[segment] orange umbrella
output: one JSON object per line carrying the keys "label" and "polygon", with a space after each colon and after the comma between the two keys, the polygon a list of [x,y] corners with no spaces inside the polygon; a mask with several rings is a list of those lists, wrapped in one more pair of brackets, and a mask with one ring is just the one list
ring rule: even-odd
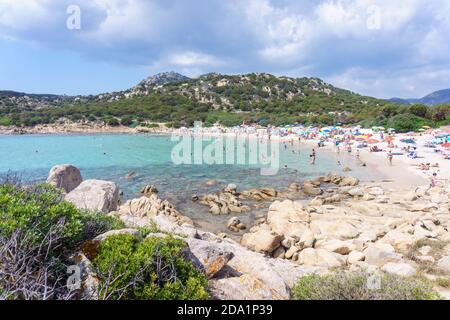
{"label": "orange umbrella", "polygon": [[378,143],[381,142],[375,139],[369,139],[367,142],[367,143],[372,144]]}

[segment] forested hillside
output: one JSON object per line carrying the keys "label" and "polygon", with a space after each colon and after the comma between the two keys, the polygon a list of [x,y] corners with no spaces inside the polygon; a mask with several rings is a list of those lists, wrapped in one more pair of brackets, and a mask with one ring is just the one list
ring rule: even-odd
{"label": "forested hillside", "polygon": [[277,125],[300,123],[305,124],[330,125],[335,124],[360,124],[364,126],[380,125],[401,130],[411,130],[419,128],[424,125],[435,126],[450,123],[450,105],[439,105],[431,108],[423,105],[406,105],[365,96],[335,87],[317,78],[300,78],[278,77],[269,74],[257,73],[242,75],[224,75],[213,73],[191,79],[173,72],[156,75],[148,78],[129,90],[88,96],[31,95],[7,91],[0,91],[0,125],[30,126],[51,123],[64,119],[73,121],[104,122],[110,125],[121,125],[131,126],[161,122],[175,127],[192,125],[194,121],[200,120],[209,125],[218,122],[226,126],[240,125],[243,121]]}

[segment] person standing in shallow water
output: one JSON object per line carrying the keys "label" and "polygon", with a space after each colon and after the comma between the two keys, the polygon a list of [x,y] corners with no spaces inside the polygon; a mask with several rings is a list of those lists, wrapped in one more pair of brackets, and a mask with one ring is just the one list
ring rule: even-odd
{"label": "person standing in shallow water", "polygon": [[312,152],[310,156],[311,160],[311,165],[314,165],[316,160],[316,154],[315,149],[312,149]]}
{"label": "person standing in shallow water", "polygon": [[388,157],[389,164],[392,166],[393,159],[393,155],[391,149],[388,153],[387,157]]}

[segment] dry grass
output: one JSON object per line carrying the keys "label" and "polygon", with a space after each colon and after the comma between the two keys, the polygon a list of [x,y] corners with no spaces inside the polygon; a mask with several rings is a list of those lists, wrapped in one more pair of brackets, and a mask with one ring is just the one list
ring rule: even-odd
{"label": "dry grass", "polygon": [[[440,295],[434,290],[431,282],[420,277],[407,278],[384,273],[374,274],[361,271],[357,272],[344,271],[340,271],[332,274],[322,275],[311,275],[300,278],[292,291],[292,297],[296,300],[436,300],[441,299]],[[377,285],[373,286],[374,276],[379,278]]]}
{"label": "dry grass", "polygon": [[450,279],[448,278],[440,277],[435,280],[436,285],[437,285],[443,288],[450,288]]}
{"label": "dry grass", "polygon": [[422,255],[419,251],[422,247],[429,246],[431,249],[430,253],[426,255],[433,257],[437,261],[445,254],[444,250],[447,245],[449,245],[448,241],[435,240],[427,239],[422,239],[415,242],[408,252],[406,253],[405,257],[410,260],[415,262],[418,266],[420,272],[432,274],[437,275],[445,275],[445,273],[437,267],[436,262],[425,262],[418,259],[418,256]]}

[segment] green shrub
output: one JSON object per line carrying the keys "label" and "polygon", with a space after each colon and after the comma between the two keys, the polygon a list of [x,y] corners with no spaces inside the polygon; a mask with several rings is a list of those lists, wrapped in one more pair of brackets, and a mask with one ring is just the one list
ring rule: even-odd
{"label": "green shrub", "polygon": [[129,116],[125,116],[121,118],[120,123],[123,126],[130,126],[133,122],[132,118]]}
{"label": "green shrub", "polygon": [[417,116],[412,114],[398,114],[387,120],[387,126],[395,129],[399,132],[415,131],[426,125],[432,126],[433,123],[426,119]]}
{"label": "green shrub", "polygon": [[98,255],[92,260],[100,280],[100,299],[122,299],[159,300],[174,299],[195,300],[208,298],[207,287],[207,281],[204,275],[199,271],[188,261],[183,258],[183,250],[187,247],[184,242],[171,237],[163,238],[149,238],[141,242],[135,237],[131,235],[118,235],[109,237],[101,243]]}
{"label": "green shrub", "polygon": [[159,125],[156,123],[152,123],[145,125],[147,128],[159,128]]}
{"label": "green shrub", "polygon": [[9,126],[13,124],[12,119],[8,117],[0,117],[0,126]]}
{"label": "green shrub", "polygon": [[18,187],[11,184],[4,184],[0,186],[0,235],[6,237],[10,236],[15,231],[19,229],[27,230],[33,227],[34,233],[29,235],[29,241],[39,243],[44,240],[43,235],[47,233],[49,229],[60,221],[64,220],[64,226],[60,231],[64,238],[68,243],[72,240],[77,239],[83,230],[83,214],[71,204],[62,200],[62,193],[51,186],[46,184],[41,184],[30,187]]}
{"label": "green shrub", "polygon": [[419,104],[414,104],[416,105],[412,105],[409,110],[410,112],[411,113],[419,117],[426,117],[429,111],[429,109],[427,106]]}
{"label": "green shrub", "polygon": [[65,244],[71,246],[96,236],[110,230],[123,228],[124,224],[116,218],[107,216],[106,214],[98,213],[83,212],[79,210],[72,204],[62,200],[62,192],[47,184],[40,184],[28,187],[19,187],[12,184],[2,184],[0,187],[0,235],[6,237],[10,236],[13,232],[19,229],[29,230],[34,229],[35,235],[29,235],[29,240],[39,244],[43,239],[43,235],[47,233],[50,228],[62,221],[64,226],[60,231],[61,235],[65,240]]}
{"label": "green shrub", "polygon": [[109,217],[104,214],[84,212],[77,209],[71,204],[62,200],[62,195],[60,191],[47,184],[41,184],[34,186],[20,186],[18,181],[13,179],[7,182],[0,183],[0,299],[35,299],[39,300],[50,299],[76,299],[75,292],[69,292],[66,285],[67,265],[73,263],[68,261],[68,257],[75,252],[81,243],[109,230],[123,227],[122,223],[115,218]]}
{"label": "green shrub", "polygon": [[[316,274],[307,276],[300,278],[292,291],[293,299],[298,300],[435,300],[440,298],[439,294],[433,290],[432,286],[426,281],[421,279],[400,277],[384,273],[372,274],[365,272],[359,272],[339,271],[335,273],[321,276]],[[378,286],[371,286],[372,281],[377,281]]]}

